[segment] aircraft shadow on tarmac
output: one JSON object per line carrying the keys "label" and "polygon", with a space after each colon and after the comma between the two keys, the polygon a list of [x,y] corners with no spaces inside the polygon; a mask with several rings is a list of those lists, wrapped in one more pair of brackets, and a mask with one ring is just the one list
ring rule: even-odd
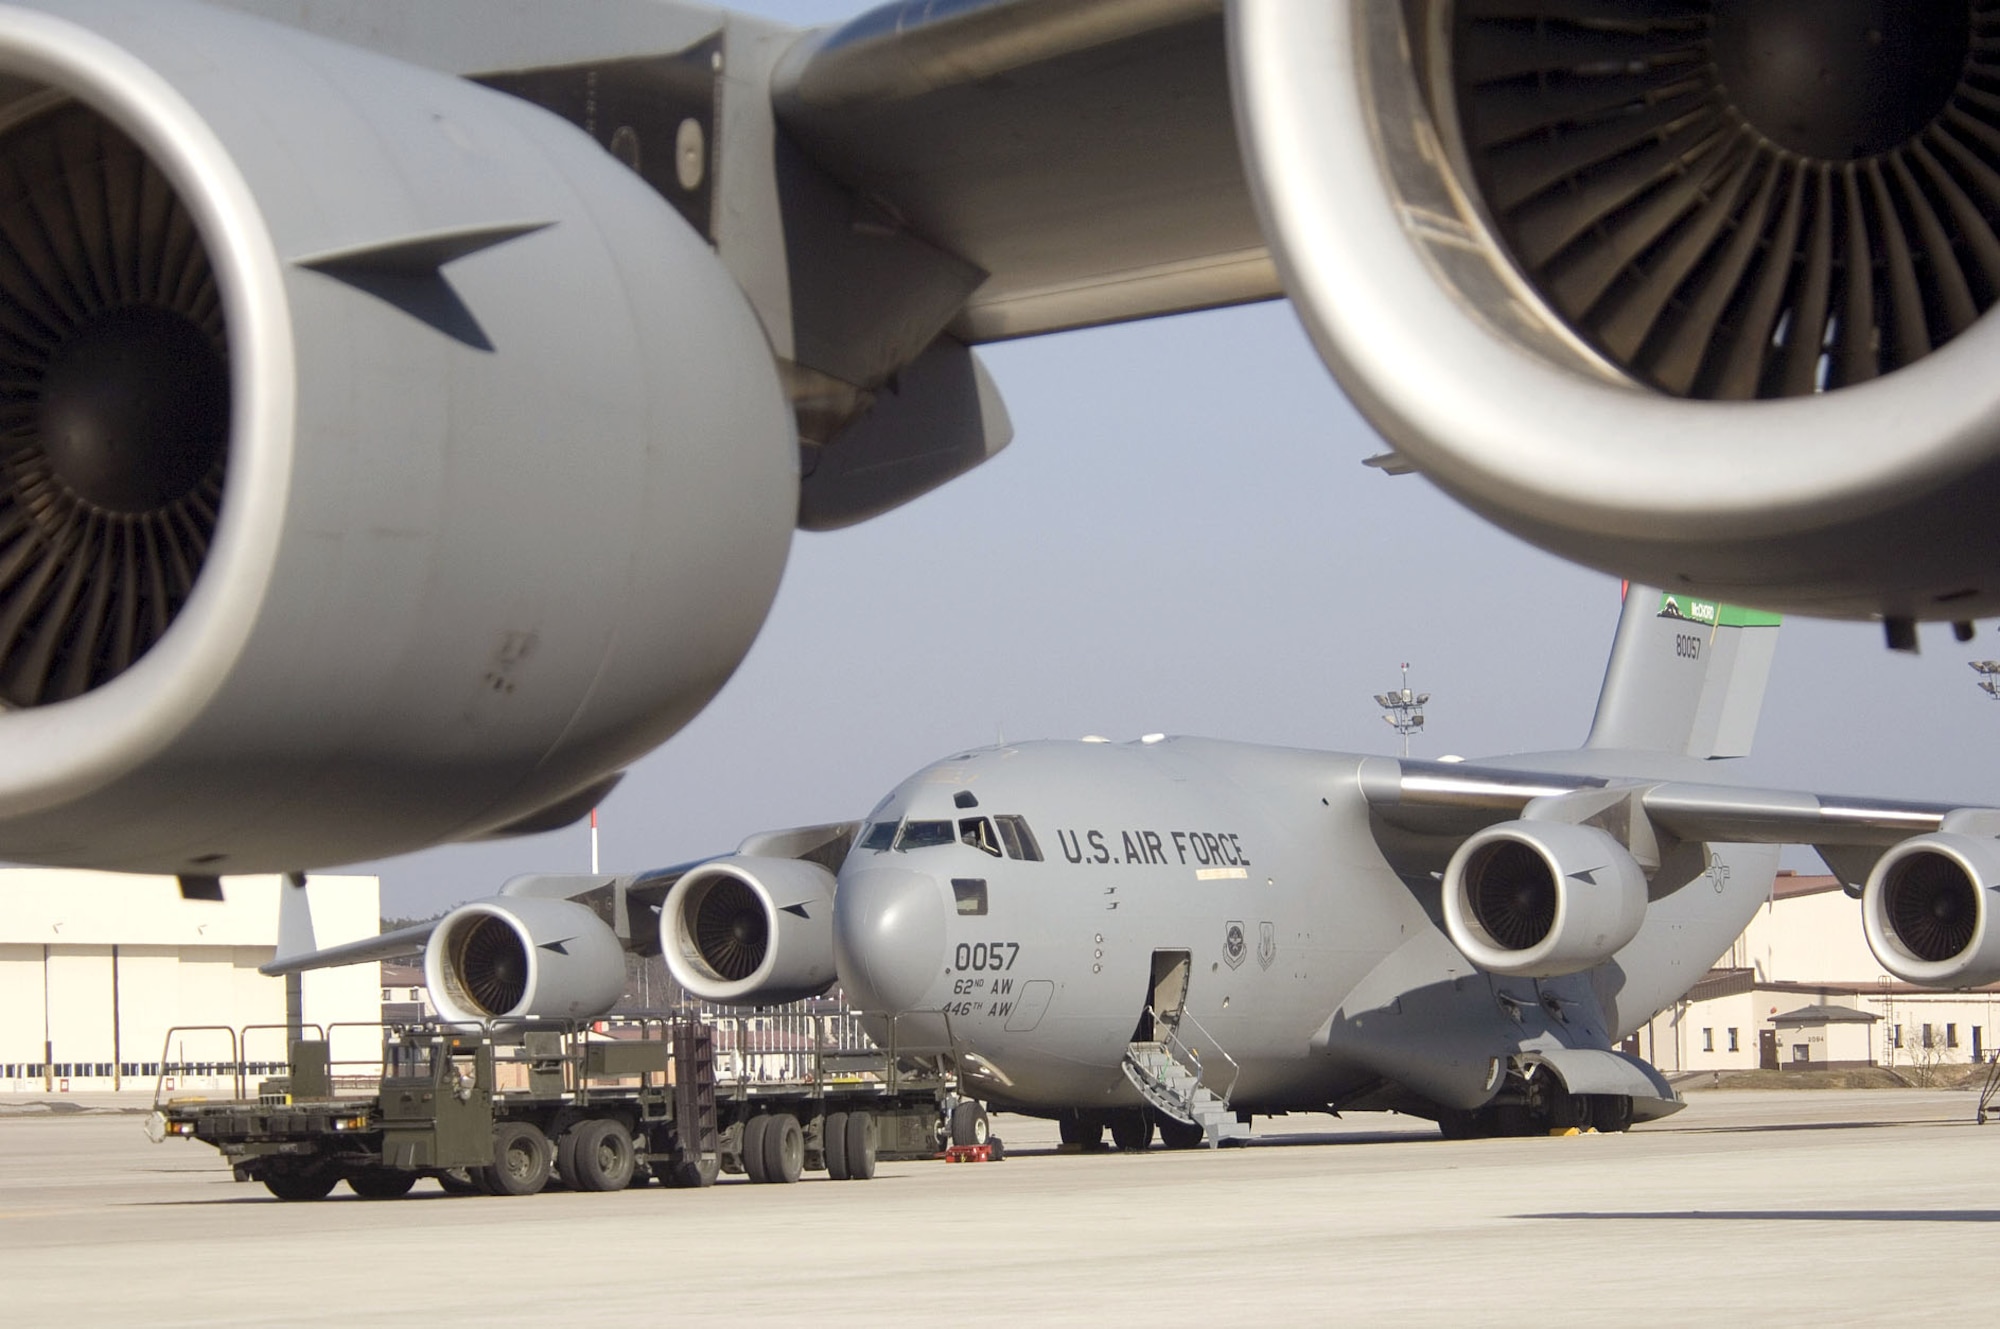
{"label": "aircraft shadow on tarmac", "polygon": [[1758,1134],[1796,1132],[1834,1131],[1933,1126],[1974,1125],[1970,1119],[1930,1119],[1874,1120],[1742,1124],[1703,1126],[1693,1125],[1668,1127],[1673,1131],[1686,1134]]}
{"label": "aircraft shadow on tarmac", "polygon": [[1514,1215],[1518,1220],[1725,1221],[1802,1222],[1886,1222],[1985,1223],[2000,1222],[2000,1210],[1826,1210],[1800,1209],[1790,1210],[1592,1212],[1586,1211]]}

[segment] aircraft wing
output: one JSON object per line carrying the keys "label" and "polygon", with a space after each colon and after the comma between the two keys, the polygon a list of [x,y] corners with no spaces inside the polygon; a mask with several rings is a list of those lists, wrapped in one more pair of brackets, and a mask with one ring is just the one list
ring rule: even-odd
{"label": "aircraft wing", "polygon": [[881,201],[928,241],[977,266],[986,275],[950,324],[952,336],[976,342],[1282,295],[1255,213],[1236,140],[1220,0],[960,0],[956,3],[884,6],[794,47],[777,71],[773,95],[780,122],[815,162],[856,194]]}
{"label": "aircraft wing", "polygon": [[2000,928],[1989,927],[1990,897],[2000,890],[2000,810],[1726,786],[1672,779],[1620,778],[1372,759],[1363,763],[1361,784],[1377,846],[1407,882],[1436,879],[1447,932],[1464,955],[1493,973],[1544,973],[1568,949],[1596,955],[1605,936],[1631,940],[1652,902],[1672,896],[1703,876],[1726,882],[1732,867],[1719,845],[1811,845],[1859,904],[1868,945],[1885,970],[1908,982],[1937,987],[1980,985],[2000,971]]}
{"label": "aircraft wing", "polygon": [[434,933],[451,926],[467,909],[503,913],[522,901],[558,901],[580,905],[598,918],[625,950],[643,954],[659,953],[659,915],[674,887],[692,871],[716,865],[779,861],[811,864],[831,878],[864,823],[841,822],[757,833],[744,840],[734,853],[631,874],[525,874],[509,879],[494,898],[462,905],[439,918],[376,936],[319,949],[313,942],[304,892],[288,889],[280,895],[280,953],[258,970],[269,977],[424,954]]}
{"label": "aircraft wing", "polygon": [[[1909,838],[1945,830],[2000,834],[2000,812],[1943,804],[1845,797],[1667,779],[1643,779],[1377,758],[1363,763],[1360,786],[1382,834],[1452,844],[1497,823],[1520,819],[1602,824],[1622,840],[1736,843],[1812,845],[1847,884],[1858,890],[1879,854]],[[1990,818],[1992,830],[1979,830]]]}
{"label": "aircraft wing", "polygon": [[312,970],[394,959],[421,954],[439,919],[335,946],[307,951],[294,955],[280,955],[258,969],[265,976],[280,976]]}

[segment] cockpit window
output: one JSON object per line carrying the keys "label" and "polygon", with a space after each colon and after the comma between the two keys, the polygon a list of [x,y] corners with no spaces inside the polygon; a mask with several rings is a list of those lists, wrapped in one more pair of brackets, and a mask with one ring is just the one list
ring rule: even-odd
{"label": "cockpit window", "polygon": [[960,841],[995,857],[999,857],[1002,851],[990,821],[985,817],[962,818],[958,824]]}
{"label": "cockpit window", "polygon": [[1032,832],[1022,816],[999,815],[994,818],[1001,841],[1009,858],[1027,861],[1042,861],[1043,856]]}
{"label": "cockpit window", "polygon": [[905,823],[902,832],[895,845],[898,850],[906,850],[950,844],[955,840],[953,823],[949,820],[927,821],[912,820]]}
{"label": "cockpit window", "polygon": [[860,842],[861,848],[877,851],[887,851],[893,846],[897,829],[900,823],[896,821],[883,821],[871,824]]}

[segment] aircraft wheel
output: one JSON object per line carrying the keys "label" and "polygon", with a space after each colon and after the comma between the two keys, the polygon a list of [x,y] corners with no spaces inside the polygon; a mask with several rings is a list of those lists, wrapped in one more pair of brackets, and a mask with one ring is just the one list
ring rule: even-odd
{"label": "aircraft wheel", "polygon": [[346,1178],[349,1188],[357,1195],[367,1199],[391,1199],[403,1197],[412,1189],[418,1177],[414,1172],[387,1169],[370,1169],[350,1174]]}
{"label": "aircraft wheel", "polygon": [[848,1115],[846,1126],[846,1161],[849,1180],[871,1180],[875,1175],[879,1140],[877,1122],[870,1112],[853,1112]]}
{"label": "aircraft wheel", "polygon": [[1118,1150],[1129,1152],[1142,1152],[1150,1147],[1154,1133],[1154,1124],[1152,1114],[1144,1109],[1129,1109],[1112,1113],[1110,1120],[1110,1130],[1113,1143]]}
{"label": "aircraft wheel", "polygon": [[1589,1123],[1601,1133],[1619,1133],[1629,1130],[1633,1123],[1633,1105],[1630,1097],[1619,1095],[1591,1095],[1589,1099]]}
{"label": "aircraft wheel", "polygon": [[496,1127],[492,1163],[482,1171],[482,1178],[489,1193],[501,1196],[524,1196],[538,1193],[547,1185],[552,1169],[552,1150],[547,1138],[539,1128],[528,1122],[503,1122]]}
{"label": "aircraft wheel", "polygon": [[1442,1139],[1451,1140],[1467,1140],[1480,1138],[1489,1133],[1480,1129],[1479,1114],[1459,1109],[1440,1108],[1436,1119]]}
{"label": "aircraft wheel", "polygon": [[1205,1130],[1197,1123],[1186,1123],[1161,1115],[1158,1120],[1157,1126],[1161,1142],[1168,1150],[1188,1150],[1200,1147],[1205,1143]]}
{"label": "aircraft wheel", "polygon": [[822,1123],[822,1153],[826,1170],[831,1180],[848,1180],[850,1175],[847,1157],[847,1125],[850,1117],[844,1111],[826,1114]]}
{"label": "aircraft wheel", "polygon": [[790,1184],[799,1181],[802,1172],[804,1148],[803,1132],[797,1119],[786,1112],[772,1115],[763,1137],[765,1181],[777,1184]]}
{"label": "aircraft wheel", "polygon": [[765,1138],[773,1119],[769,1116],[760,1114],[748,1118],[743,1122],[740,1153],[744,1168],[751,1182],[755,1184],[764,1184],[770,1180],[766,1170]]}
{"label": "aircraft wheel", "polygon": [[307,1201],[323,1199],[341,1179],[337,1172],[321,1168],[310,1168],[265,1173],[263,1182],[272,1195],[283,1201]]}
{"label": "aircraft wheel", "polygon": [[606,1192],[623,1190],[632,1183],[637,1162],[632,1138],[621,1123],[613,1118],[595,1118],[583,1122],[574,1129],[570,1177],[572,1185],[581,1191]]}
{"label": "aircraft wheel", "polygon": [[973,1146],[986,1144],[991,1136],[990,1121],[987,1114],[981,1105],[972,1101],[962,1101],[952,1111],[950,1127],[950,1142],[955,1146]]}
{"label": "aircraft wheel", "polygon": [[1086,1151],[1096,1150],[1102,1146],[1104,1126],[1101,1120],[1073,1110],[1067,1110],[1060,1113],[1057,1119],[1061,1144],[1075,1146]]}
{"label": "aircraft wheel", "polygon": [[1585,1096],[1571,1094],[1562,1089],[1552,1088],[1541,1097],[1539,1115],[1549,1130],[1566,1130],[1591,1125],[1593,1117],[1592,1104]]}

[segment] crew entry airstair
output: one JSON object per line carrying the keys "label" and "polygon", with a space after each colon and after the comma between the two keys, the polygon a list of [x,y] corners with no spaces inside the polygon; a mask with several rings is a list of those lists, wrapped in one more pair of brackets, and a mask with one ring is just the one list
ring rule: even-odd
{"label": "crew entry airstair", "polygon": [[[1162,1018],[1149,1006],[1147,1011],[1154,1038],[1129,1044],[1122,1066],[1124,1073],[1150,1105],[1166,1118],[1201,1130],[1201,1146],[1209,1148],[1246,1141],[1250,1136],[1249,1127],[1238,1120],[1228,1101],[1239,1067],[1184,1011],[1173,1021]],[[1219,1094],[1202,1082],[1204,1071],[1200,1050],[1188,1044],[1182,1036],[1182,1022],[1192,1026],[1230,1069],[1228,1081]]]}

